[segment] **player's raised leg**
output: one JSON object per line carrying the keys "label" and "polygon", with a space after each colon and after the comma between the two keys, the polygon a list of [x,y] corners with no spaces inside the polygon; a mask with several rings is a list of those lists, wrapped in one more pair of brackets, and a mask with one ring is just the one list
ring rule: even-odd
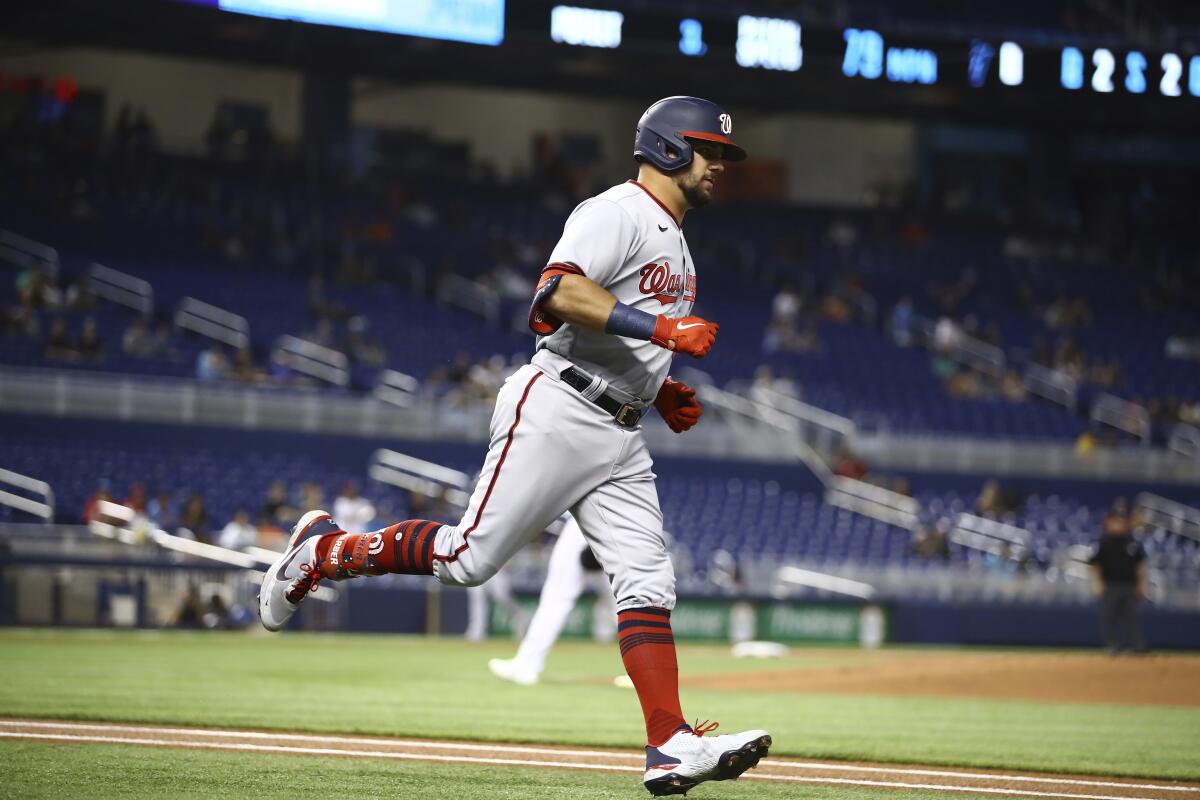
{"label": "player's raised leg", "polygon": [[685,722],[679,699],[677,658],[670,618],[675,602],[675,578],[665,543],[651,460],[640,431],[627,431],[626,452],[613,479],[594,489],[572,509],[597,559],[612,578],[618,613],[618,640],[624,664],[638,694],[647,731],[645,786],[654,795],[682,794],[702,781],[735,779],[766,755],[772,739],[765,730],[751,730],[736,734],[705,737],[716,725],[693,728]]}
{"label": "player's raised leg", "polygon": [[[477,586],[489,579],[520,548],[544,529],[580,496],[607,478],[621,448],[621,432],[595,423],[604,414],[534,366],[520,369],[501,389],[491,424],[491,442],[478,483],[458,526],[425,520],[407,520],[371,533],[345,533],[326,512],[313,510],[305,515],[306,525],[298,525],[284,555],[269,569],[260,594],[260,617],[267,629],[278,630],[322,579],[341,580],[362,575],[393,573],[434,575],[446,585]],[[588,452],[590,459],[577,458],[577,452]]]}

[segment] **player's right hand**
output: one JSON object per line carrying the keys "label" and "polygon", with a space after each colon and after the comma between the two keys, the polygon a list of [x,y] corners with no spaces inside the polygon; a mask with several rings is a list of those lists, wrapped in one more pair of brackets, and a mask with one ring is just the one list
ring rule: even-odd
{"label": "player's right hand", "polygon": [[720,325],[695,316],[673,319],[660,315],[657,320],[651,342],[666,349],[687,354],[697,358],[703,358],[712,347]]}

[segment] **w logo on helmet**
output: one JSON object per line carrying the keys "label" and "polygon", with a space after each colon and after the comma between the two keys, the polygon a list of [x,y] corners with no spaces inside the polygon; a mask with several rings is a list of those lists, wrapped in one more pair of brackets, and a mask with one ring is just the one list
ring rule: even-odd
{"label": "w logo on helmet", "polygon": [[731,134],[732,128],[732,117],[727,113],[722,113],[719,117],[719,123],[721,132],[727,136]]}

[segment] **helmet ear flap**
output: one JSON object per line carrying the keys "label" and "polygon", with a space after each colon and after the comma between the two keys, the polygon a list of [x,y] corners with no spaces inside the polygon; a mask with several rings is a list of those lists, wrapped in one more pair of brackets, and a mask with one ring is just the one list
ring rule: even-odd
{"label": "helmet ear flap", "polygon": [[692,147],[684,137],[667,137],[648,127],[638,130],[634,156],[637,163],[648,162],[664,172],[671,172],[687,166],[692,160]]}

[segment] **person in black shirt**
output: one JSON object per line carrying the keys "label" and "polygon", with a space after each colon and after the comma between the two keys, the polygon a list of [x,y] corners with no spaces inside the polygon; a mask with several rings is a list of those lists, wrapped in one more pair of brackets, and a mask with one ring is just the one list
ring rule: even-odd
{"label": "person in black shirt", "polygon": [[1134,521],[1127,511],[1123,500],[1117,500],[1103,522],[1103,533],[1090,560],[1094,589],[1101,601],[1102,623],[1107,648],[1112,655],[1126,648],[1140,652],[1145,650],[1135,605],[1145,598],[1146,553],[1143,547],[1132,535]]}

